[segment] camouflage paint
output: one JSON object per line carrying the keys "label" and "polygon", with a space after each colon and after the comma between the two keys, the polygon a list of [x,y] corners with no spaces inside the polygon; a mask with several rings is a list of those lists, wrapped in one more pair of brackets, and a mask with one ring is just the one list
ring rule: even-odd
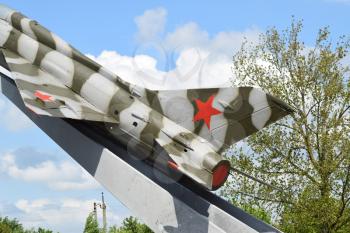
{"label": "camouflage paint", "polygon": [[[254,133],[290,113],[289,106],[256,88],[251,87],[196,89],[173,91],[154,91],[130,84],[82,54],[66,42],[36,22],[4,6],[0,6],[0,46],[10,70],[26,106],[38,114],[56,117],[113,123],[117,125],[120,130],[135,140],[152,148],[158,143],[168,154],[174,167],[197,182],[209,189],[219,188],[212,185],[213,173],[217,167],[229,163],[220,154],[230,145]],[[199,101],[203,103],[212,100],[210,108],[217,109],[216,114],[205,113],[209,124],[205,124],[203,120],[195,120],[194,116],[201,110],[198,105]],[[171,106],[179,107],[180,111],[175,111]],[[223,178],[222,183],[227,179],[228,174]]]}

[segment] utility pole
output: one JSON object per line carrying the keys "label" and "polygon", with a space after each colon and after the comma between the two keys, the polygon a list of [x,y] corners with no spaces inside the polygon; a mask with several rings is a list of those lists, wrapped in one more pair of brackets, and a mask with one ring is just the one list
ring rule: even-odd
{"label": "utility pole", "polygon": [[103,202],[99,203],[94,202],[94,208],[93,212],[94,218],[95,218],[97,222],[98,221],[97,216],[97,207],[101,208],[102,209],[103,221],[103,226],[102,231],[103,233],[107,233],[107,227],[106,210],[106,206],[104,198],[104,194],[102,191],[102,201]]}
{"label": "utility pole", "polygon": [[104,199],[104,195],[102,191],[102,204],[101,208],[103,213],[103,232],[106,233],[107,231],[107,227],[106,212],[106,205]]}

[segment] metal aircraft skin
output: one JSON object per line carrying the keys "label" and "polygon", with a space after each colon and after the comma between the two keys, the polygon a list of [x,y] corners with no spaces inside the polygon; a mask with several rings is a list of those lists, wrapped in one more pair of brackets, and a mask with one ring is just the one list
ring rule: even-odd
{"label": "metal aircraft skin", "polygon": [[223,151],[233,144],[287,115],[291,112],[290,108],[283,102],[257,88],[251,87],[217,88],[178,90],[151,90],[127,83],[115,74],[88,58],[59,37],[48,30],[35,21],[5,6],[0,5],[0,39],[1,55],[6,62],[12,78],[15,82],[26,107],[39,115],[97,122],[102,122],[115,126],[125,134],[118,137],[125,143],[131,138],[152,150],[156,145],[161,147],[167,154],[169,167],[189,177],[210,190],[214,190],[222,186],[228,177],[230,169],[230,162],[221,155]]}

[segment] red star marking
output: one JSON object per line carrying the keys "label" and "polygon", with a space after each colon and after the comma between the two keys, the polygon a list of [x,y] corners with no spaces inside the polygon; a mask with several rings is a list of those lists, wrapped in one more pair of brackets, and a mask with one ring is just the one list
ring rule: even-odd
{"label": "red star marking", "polygon": [[48,95],[45,94],[39,91],[36,91],[34,94],[37,98],[45,102],[50,101],[52,101],[52,96]]}
{"label": "red star marking", "polygon": [[209,130],[210,128],[211,116],[221,114],[222,112],[212,107],[212,104],[215,96],[213,95],[209,97],[209,99],[205,102],[200,101],[202,100],[196,99],[195,98],[195,102],[197,106],[198,110],[197,114],[194,116],[193,120],[194,122],[202,120],[204,120],[204,121],[207,126]]}

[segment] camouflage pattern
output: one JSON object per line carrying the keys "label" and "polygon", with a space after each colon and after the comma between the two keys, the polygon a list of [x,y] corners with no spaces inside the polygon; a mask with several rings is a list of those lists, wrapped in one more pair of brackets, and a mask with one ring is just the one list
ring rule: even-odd
{"label": "camouflage pattern", "polygon": [[59,37],[36,22],[4,6],[0,6],[0,42],[1,50],[26,106],[39,115],[112,123],[128,135],[151,148],[158,144],[166,151],[171,159],[168,163],[170,167],[179,171],[211,190],[219,188],[225,181],[229,173],[230,165],[221,154],[227,147],[276,121],[291,112],[290,108],[281,101],[256,88],[249,87],[200,89],[163,91],[151,90],[127,83],[113,73],[85,56]]}

